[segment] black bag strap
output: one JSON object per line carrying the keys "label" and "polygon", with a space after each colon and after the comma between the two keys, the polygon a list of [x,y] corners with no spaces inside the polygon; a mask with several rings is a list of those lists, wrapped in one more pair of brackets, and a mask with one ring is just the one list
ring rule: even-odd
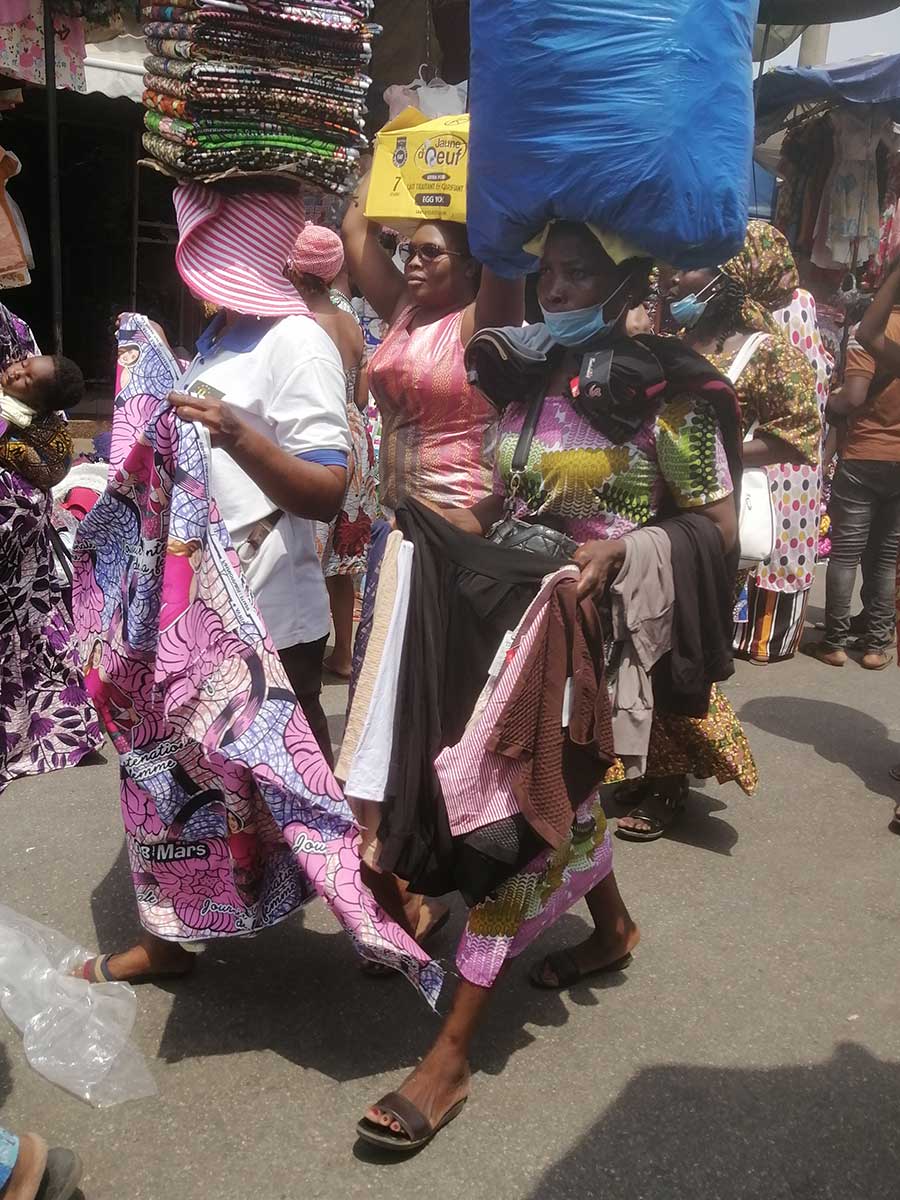
{"label": "black bag strap", "polygon": [[541,388],[529,405],[525,420],[516,445],[511,466],[513,474],[521,474],[527,465],[536,429],[545,401],[544,389]]}

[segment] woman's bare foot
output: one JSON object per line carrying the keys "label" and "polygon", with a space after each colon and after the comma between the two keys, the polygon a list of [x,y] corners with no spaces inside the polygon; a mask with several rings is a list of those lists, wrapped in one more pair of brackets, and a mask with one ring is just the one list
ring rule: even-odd
{"label": "woman's bare foot", "polygon": [[[582,977],[600,971],[624,958],[635,950],[640,941],[640,931],[637,925],[629,920],[626,926],[612,938],[595,930],[585,941],[565,952],[573,962]],[[561,983],[551,965],[551,956],[547,956],[534,973],[535,981],[550,989],[560,987]]]}
{"label": "woman's bare foot", "polygon": [[[419,1110],[433,1128],[437,1126],[450,1109],[468,1096],[470,1081],[469,1065],[464,1055],[451,1045],[442,1045],[441,1038],[397,1091]],[[366,1119],[398,1135],[404,1134],[399,1124],[375,1105],[366,1111]]]}
{"label": "woman's bare foot", "polygon": [[[109,978],[115,981],[129,982],[139,979],[183,975],[189,974],[197,958],[177,943],[168,942],[146,933],[138,943],[125,952],[102,956],[96,960],[91,960],[86,966],[102,961],[104,969],[101,973],[101,979]],[[86,977],[82,967],[74,973],[80,977]],[[93,982],[102,981],[94,977]]]}
{"label": "woman's bare foot", "polygon": [[350,680],[352,672],[352,658],[349,654],[345,657],[339,657],[334,653],[323,661],[323,666],[326,671],[344,680]]}
{"label": "woman's bare foot", "polygon": [[430,898],[425,898],[419,907],[415,927],[415,939],[419,945],[424,945],[428,938],[442,928],[448,917],[450,911],[448,906]]}
{"label": "woman's bare foot", "polygon": [[19,1151],[17,1160],[3,1194],[3,1200],[34,1200],[41,1183],[47,1165],[48,1146],[42,1138],[32,1132],[22,1135],[19,1141]]}

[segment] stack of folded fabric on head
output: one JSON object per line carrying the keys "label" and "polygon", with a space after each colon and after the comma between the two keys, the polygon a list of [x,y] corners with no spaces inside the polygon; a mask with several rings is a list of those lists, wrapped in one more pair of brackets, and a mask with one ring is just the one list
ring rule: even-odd
{"label": "stack of folded fabric on head", "polygon": [[371,38],[380,30],[367,22],[372,0],[240,0],[175,0],[171,4],[143,7],[149,56],[145,61],[145,149],[154,159],[179,176],[208,181],[230,172],[290,172],[332,193],[346,190],[366,141],[364,132],[365,98],[371,82],[365,71],[371,56]]}

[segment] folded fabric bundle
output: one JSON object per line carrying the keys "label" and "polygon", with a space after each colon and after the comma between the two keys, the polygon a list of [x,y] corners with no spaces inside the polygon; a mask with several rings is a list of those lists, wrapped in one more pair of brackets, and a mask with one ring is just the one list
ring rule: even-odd
{"label": "folded fabric bundle", "polygon": [[365,72],[371,57],[371,39],[380,30],[366,21],[372,8],[369,0],[309,0],[305,3],[259,0],[253,4],[205,0],[189,3],[148,4],[142,9],[149,55],[145,62],[145,150],[172,172],[203,181],[228,171],[289,171],[326,190],[343,194],[355,178],[360,151],[368,146],[364,130],[365,98],[372,81]]}
{"label": "folded fabric bundle", "polygon": [[290,169],[290,173],[300,176],[327,190],[339,190],[346,168],[328,162],[313,154],[288,147],[243,144],[229,148],[215,149],[200,149],[181,145],[157,134],[148,132],[143,135],[143,146],[158,162],[173,168],[178,172],[197,179],[210,175],[219,175],[232,170],[251,172]]}

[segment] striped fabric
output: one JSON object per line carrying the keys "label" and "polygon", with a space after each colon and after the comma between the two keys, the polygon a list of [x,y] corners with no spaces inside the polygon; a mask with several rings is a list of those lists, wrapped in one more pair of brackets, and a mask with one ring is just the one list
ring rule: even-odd
{"label": "striped fabric", "polygon": [[298,196],[273,190],[227,194],[199,184],[187,183],[175,188],[174,197],[179,233],[175,264],[184,283],[199,298],[239,314],[263,317],[310,315],[307,306],[283,274],[285,262],[304,224],[304,205]]}
{"label": "striped fabric", "polygon": [[491,678],[482,693],[465,733],[457,745],[444,749],[435,761],[435,770],[440,782],[451,832],[458,837],[495,822],[515,815],[520,811],[512,786],[512,780],[521,765],[508,756],[486,751],[486,744],[505,708],[532,649],[539,640],[547,624],[548,602],[553,590],[561,579],[579,575],[577,567],[567,566],[546,579],[540,591],[524,615],[512,639],[498,674]]}
{"label": "striped fabric", "polygon": [[747,620],[734,623],[734,652],[737,657],[751,661],[773,663],[788,660],[796,653],[802,635],[809,596],[809,588],[799,592],[779,592],[763,589],[752,576],[748,581]]}

